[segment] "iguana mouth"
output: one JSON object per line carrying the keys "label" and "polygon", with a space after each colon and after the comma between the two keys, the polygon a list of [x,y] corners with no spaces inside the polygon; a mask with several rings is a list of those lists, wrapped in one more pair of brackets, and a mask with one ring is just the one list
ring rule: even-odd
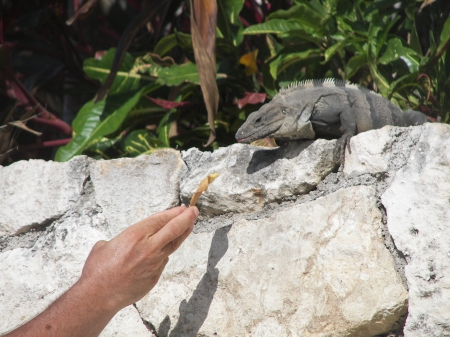
{"label": "iguana mouth", "polygon": [[247,136],[249,137],[240,138],[242,139],[237,139],[237,141],[238,143],[245,142],[245,140],[246,140],[252,136]]}
{"label": "iguana mouth", "polygon": [[275,130],[271,130],[271,131],[264,134],[258,134],[259,130],[255,132],[248,136],[241,138],[237,139],[237,142],[240,143],[250,143],[256,140],[271,136],[273,134],[282,126],[280,124]]}

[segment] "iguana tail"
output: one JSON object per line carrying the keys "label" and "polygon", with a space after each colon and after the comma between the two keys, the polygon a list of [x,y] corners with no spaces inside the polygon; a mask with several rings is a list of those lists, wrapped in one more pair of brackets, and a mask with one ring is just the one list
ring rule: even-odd
{"label": "iguana tail", "polygon": [[417,111],[411,110],[406,110],[405,112],[404,110],[402,114],[403,118],[404,126],[414,126],[421,125],[427,122],[436,122],[433,118],[429,117],[422,113]]}

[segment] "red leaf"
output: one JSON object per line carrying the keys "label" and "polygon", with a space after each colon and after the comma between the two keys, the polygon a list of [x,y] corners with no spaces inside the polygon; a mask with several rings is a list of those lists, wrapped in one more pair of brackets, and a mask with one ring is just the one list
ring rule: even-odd
{"label": "red leaf", "polygon": [[179,102],[169,101],[165,100],[157,99],[151,97],[145,96],[149,99],[158,105],[166,109],[178,108],[179,107],[186,106],[192,104],[191,102]]}
{"label": "red leaf", "polygon": [[266,94],[262,93],[256,93],[246,92],[244,97],[238,101],[238,106],[240,109],[244,107],[245,105],[250,104],[255,104],[262,103],[264,102],[266,98]]}
{"label": "red leaf", "polygon": [[96,52],[94,57],[96,61],[97,60],[101,60],[103,56],[107,54],[108,51],[106,50],[101,50]]}

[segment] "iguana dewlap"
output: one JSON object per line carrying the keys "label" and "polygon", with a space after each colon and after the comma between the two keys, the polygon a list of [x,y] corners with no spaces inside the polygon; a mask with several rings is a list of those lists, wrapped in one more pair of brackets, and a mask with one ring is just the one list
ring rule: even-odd
{"label": "iguana dewlap", "polygon": [[274,97],[272,101],[264,105],[257,111],[249,115],[246,121],[239,129],[236,134],[237,141],[241,143],[248,143],[267,137],[272,137],[279,141],[286,141],[298,139],[312,139],[317,138],[338,139],[334,152],[335,158],[343,160],[345,146],[353,135],[369,130],[381,128],[386,125],[403,126],[421,125],[430,120],[422,113],[411,110],[403,111],[385,98],[368,89],[340,80],[327,79],[323,80],[311,80],[295,83],[282,90]]}

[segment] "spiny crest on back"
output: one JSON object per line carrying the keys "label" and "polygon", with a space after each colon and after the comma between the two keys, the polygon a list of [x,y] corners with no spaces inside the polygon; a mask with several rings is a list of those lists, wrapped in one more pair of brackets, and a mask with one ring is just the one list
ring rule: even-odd
{"label": "spiny crest on back", "polygon": [[311,88],[324,87],[339,87],[350,88],[368,92],[378,95],[378,94],[371,90],[365,87],[352,83],[348,81],[331,78],[327,78],[325,79],[317,79],[305,80],[292,83],[286,87],[282,88],[279,92],[274,98],[274,99],[281,95],[284,95],[290,92],[300,90]]}

